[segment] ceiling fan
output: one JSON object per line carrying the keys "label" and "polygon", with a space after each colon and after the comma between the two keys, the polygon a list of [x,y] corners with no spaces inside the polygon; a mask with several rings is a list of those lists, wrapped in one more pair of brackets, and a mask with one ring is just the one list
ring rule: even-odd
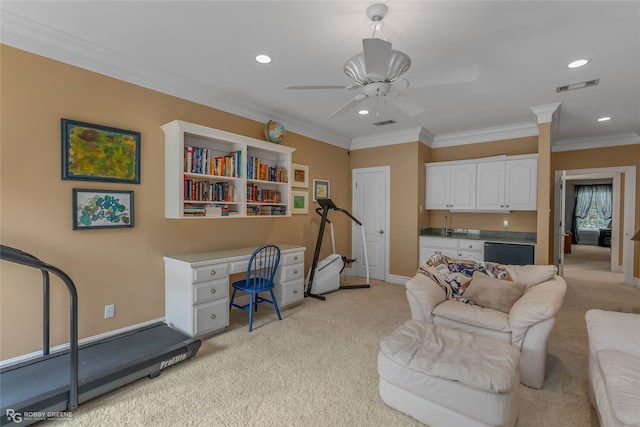
{"label": "ceiling fan", "polygon": [[347,103],[328,116],[333,117],[343,115],[370,97],[375,97],[377,102],[377,113],[379,117],[380,103],[388,101],[394,106],[409,116],[416,116],[425,111],[426,107],[402,92],[409,87],[417,87],[475,81],[480,73],[480,69],[475,65],[442,72],[429,72],[410,77],[411,81],[401,76],[411,67],[411,58],[403,52],[391,49],[392,44],[385,40],[375,37],[376,31],[382,29],[382,21],[388,10],[386,5],[378,3],[367,7],[367,14],[372,22],[373,33],[372,37],[363,39],[363,51],[347,61],[344,66],[344,71],[355,83],[351,85],[289,85],[284,88],[292,90],[309,89],[340,89],[345,90],[362,89],[362,93],[357,95]]}

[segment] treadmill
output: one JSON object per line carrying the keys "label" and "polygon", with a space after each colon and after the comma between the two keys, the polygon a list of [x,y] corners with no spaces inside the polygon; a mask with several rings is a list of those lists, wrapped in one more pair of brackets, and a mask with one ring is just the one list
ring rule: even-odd
{"label": "treadmill", "polygon": [[[163,369],[193,357],[200,347],[201,342],[173,329],[161,322],[81,346],[78,345],[77,293],[73,281],[62,270],[41,261],[34,256],[11,247],[0,245],[0,259],[38,269],[43,273],[43,349],[41,357],[0,368],[0,425],[28,425],[64,411],[73,411],[79,404],[145,376],[156,378]],[[70,297],[70,349],[50,354],[49,335],[49,272],[58,276],[67,287]]]}

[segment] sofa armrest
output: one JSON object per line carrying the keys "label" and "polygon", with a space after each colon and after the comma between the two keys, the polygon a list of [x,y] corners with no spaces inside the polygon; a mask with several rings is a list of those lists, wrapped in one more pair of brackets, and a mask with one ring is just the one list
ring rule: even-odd
{"label": "sofa armrest", "polygon": [[631,313],[626,313],[591,309],[585,314],[589,343],[590,353],[593,354],[606,349],[619,351],[636,357],[640,357],[640,315]]}
{"label": "sofa armrest", "polygon": [[517,348],[521,348],[523,340],[529,327],[548,319],[555,317],[563,302],[567,286],[565,280],[561,277],[556,275],[551,279],[526,289],[522,297],[515,302],[509,313],[509,321],[512,331],[512,344]]}
{"label": "sofa armrest", "polygon": [[406,289],[407,297],[409,301],[413,319],[433,322],[433,309],[439,304],[446,300],[446,293],[438,284],[423,274],[417,273],[414,277],[408,280],[405,285]]}

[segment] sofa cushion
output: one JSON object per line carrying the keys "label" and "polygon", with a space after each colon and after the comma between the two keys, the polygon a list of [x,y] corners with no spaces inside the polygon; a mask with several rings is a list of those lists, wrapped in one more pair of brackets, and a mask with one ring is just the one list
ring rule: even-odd
{"label": "sofa cushion", "polygon": [[472,301],[476,304],[486,308],[490,308],[508,314],[512,306],[522,295],[527,286],[526,284],[518,282],[502,280],[490,277],[483,273],[477,271],[473,273],[472,280],[463,294],[466,299]]}
{"label": "sofa cushion", "polygon": [[602,350],[597,353],[597,359],[604,377],[605,381],[608,399],[612,412],[624,425],[640,425],[640,386],[640,358],[635,357],[628,354],[613,350]]}
{"label": "sofa cushion", "polygon": [[434,315],[465,324],[469,324],[493,330],[509,333],[511,332],[508,315],[499,311],[482,307],[477,305],[466,304],[451,300],[448,300],[436,306],[433,312]]}
{"label": "sofa cushion", "polygon": [[543,282],[547,281],[554,277],[557,273],[557,267],[554,265],[506,265],[504,266],[513,280],[521,283],[525,283],[529,288]]}

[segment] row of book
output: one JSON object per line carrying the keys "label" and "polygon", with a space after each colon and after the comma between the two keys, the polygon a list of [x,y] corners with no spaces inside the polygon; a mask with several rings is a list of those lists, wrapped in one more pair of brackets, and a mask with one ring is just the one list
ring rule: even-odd
{"label": "row of book", "polygon": [[275,182],[287,183],[288,181],[287,168],[283,165],[270,165],[265,162],[261,158],[249,156],[247,160],[247,178],[250,179],[261,180]]}
{"label": "row of book", "polygon": [[185,217],[194,217],[215,216],[236,216],[240,214],[239,212],[235,211],[231,211],[227,205],[218,204],[214,205],[208,205],[190,204],[188,203],[184,205],[183,213]]}
{"label": "row of book", "polygon": [[222,156],[215,156],[213,150],[201,147],[191,146],[184,145],[184,171],[190,173],[194,173],[219,176],[234,177],[241,177],[242,165],[242,151],[234,151]]}
{"label": "row of book", "polygon": [[184,194],[185,200],[202,201],[214,201],[229,202],[236,201],[236,189],[233,183],[225,182],[210,182],[206,180],[196,180],[185,178],[184,183]]}
{"label": "row of book", "polygon": [[247,202],[273,203],[281,203],[281,192],[277,190],[268,189],[260,188],[257,185],[249,183],[247,186]]}
{"label": "row of book", "polygon": [[286,215],[287,210],[286,206],[275,206],[265,205],[261,206],[253,205],[247,205],[247,215],[252,216],[256,215],[269,216]]}

